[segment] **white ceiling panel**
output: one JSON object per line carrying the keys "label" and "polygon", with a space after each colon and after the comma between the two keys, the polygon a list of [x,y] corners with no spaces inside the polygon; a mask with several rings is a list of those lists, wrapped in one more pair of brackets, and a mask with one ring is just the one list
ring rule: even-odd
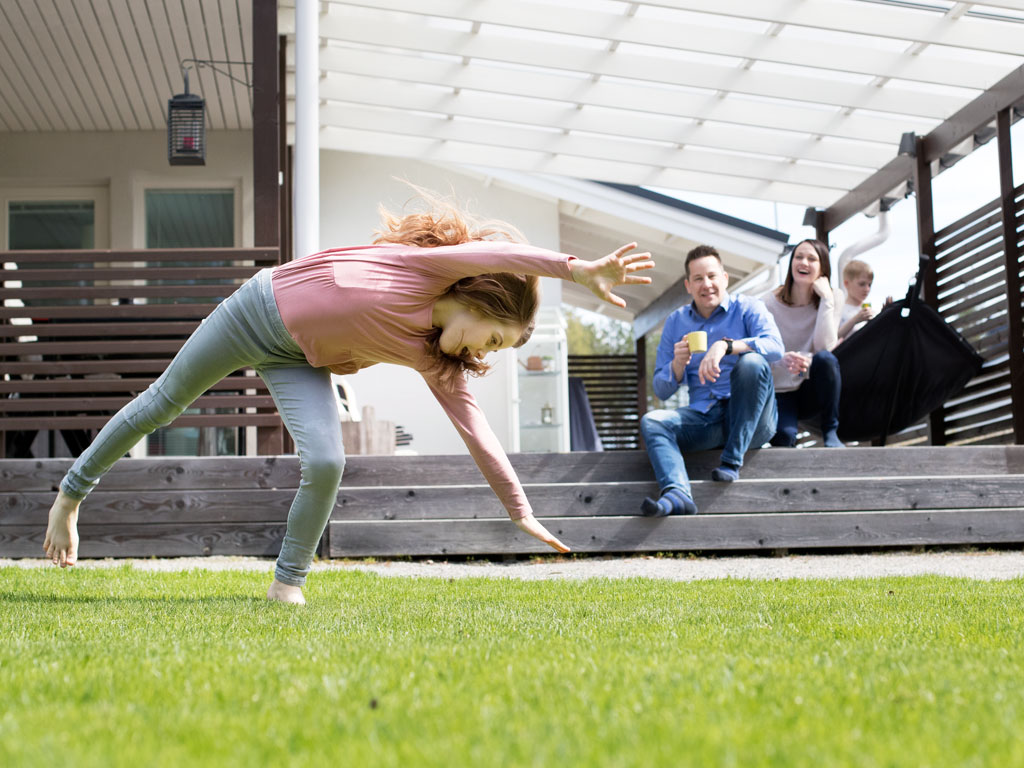
{"label": "white ceiling panel", "polygon": [[[449,162],[766,199],[827,207],[895,157],[900,136],[908,130],[924,135],[1024,63],[1024,10],[1018,2],[977,3],[936,0],[652,0],[648,2],[577,2],[568,0],[332,0],[320,4],[322,128],[324,146]],[[282,0],[281,28],[291,29],[293,0]]]}
{"label": "white ceiling panel", "polygon": [[[325,147],[704,192],[753,197],[827,207],[892,160],[903,132],[926,134],[1024,63],[1024,0],[995,0],[983,3],[928,0],[475,0],[330,0],[320,3],[321,131]],[[1,0],[0,5],[0,131],[126,131],[163,129],[168,98],[183,90],[182,67],[190,58],[218,63],[191,66],[190,89],[206,98],[209,130],[251,129],[252,0]],[[279,0],[279,27],[293,49],[294,0]]]}

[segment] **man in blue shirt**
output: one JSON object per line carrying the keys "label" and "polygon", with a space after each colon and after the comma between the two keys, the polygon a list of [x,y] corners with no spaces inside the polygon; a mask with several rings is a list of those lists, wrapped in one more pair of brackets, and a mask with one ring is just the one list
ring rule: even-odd
{"label": "man in blue shirt", "polygon": [[[672,313],[666,320],[657,354],[653,382],[654,393],[664,401],[673,395],[684,381],[689,389],[689,405],[673,410],[653,410],[642,416],[641,429],[662,495],[656,500],[646,497],[641,508],[646,516],[697,513],[682,453],[722,448],[721,466],[711,472],[713,481],[730,482],[738,479],[745,452],[752,445],[760,447],[774,435],[778,419],[770,364],[782,358],[784,348],[775,320],[760,300],[740,295],[731,298],[727,292],[728,278],[717,250],[702,244],[687,254],[685,285],[694,301]],[[685,335],[694,331],[707,332],[707,352],[691,352]]]}

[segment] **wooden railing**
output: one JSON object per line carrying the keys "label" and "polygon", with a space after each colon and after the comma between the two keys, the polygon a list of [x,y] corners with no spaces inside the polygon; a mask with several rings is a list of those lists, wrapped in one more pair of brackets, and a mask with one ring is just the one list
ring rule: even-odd
{"label": "wooden railing", "polygon": [[[246,249],[183,249],[124,251],[89,250],[0,252],[3,263],[0,316],[0,433],[46,429],[78,434],[96,431],[118,410],[157,378],[191,332],[212,309],[259,269],[279,263],[276,248]],[[174,426],[228,427],[259,426],[260,453],[281,452],[283,428],[264,383],[250,371],[239,371],[215,385],[193,405],[202,412],[181,415]],[[0,456],[4,455],[4,441],[0,439]]]}
{"label": "wooden railing", "polygon": [[[941,415],[946,442],[953,444],[995,444],[1014,443],[1011,383],[1010,344],[1022,345],[1024,340],[1009,338],[1010,312],[1021,312],[1022,296],[1007,296],[1006,268],[1000,200],[994,200],[935,233],[936,259],[937,308],[943,318],[966,338],[985,360],[981,375],[971,381],[959,396],[945,405]],[[1015,190],[1016,235],[1020,244],[1024,227],[1024,185]],[[1016,266],[1019,275],[1022,266],[1019,260]]]}

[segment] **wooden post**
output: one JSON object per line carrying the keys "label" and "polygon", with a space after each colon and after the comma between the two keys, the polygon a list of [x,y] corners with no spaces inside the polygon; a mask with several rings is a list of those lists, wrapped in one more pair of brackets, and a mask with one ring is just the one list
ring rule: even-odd
{"label": "wooden post", "polygon": [[[252,36],[253,40],[253,116],[252,145],[253,149],[254,245],[281,248],[280,213],[279,103],[279,63],[277,17],[277,0],[253,0]],[[284,427],[280,426],[257,428],[257,449],[260,454],[278,454],[283,452],[284,440]]]}
{"label": "wooden post", "polygon": [[647,353],[646,336],[641,336],[635,340],[637,381],[637,409],[638,421],[637,425],[638,443],[640,447],[644,448],[643,435],[639,428],[639,421],[648,410],[647,397]]}
{"label": "wooden post", "polygon": [[1022,299],[1020,273],[1021,266],[1017,232],[1018,221],[1015,209],[1015,190],[1013,180],[1010,123],[1010,108],[998,112],[996,122],[1003,243],[1006,283],[1008,326],[1008,344],[1011,398],[1011,407],[1015,444],[1024,444],[1024,345],[1024,323],[1022,319]]}
{"label": "wooden post", "polygon": [[829,231],[826,226],[825,219],[825,210],[816,210],[814,217],[815,237],[828,247],[829,243]]}
{"label": "wooden post", "polygon": [[278,106],[280,182],[280,212],[279,216],[280,226],[280,263],[286,263],[292,259],[293,245],[291,227],[291,201],[292,197],[290,163],[291,158],[287,141],[287,88],[286,84],[287,64],[287,36],[281,34],[278,39],[278,68],[279,82],[278,91],[279,95]]}
{"label": "wooden post", "polygon": [[253,0],[253,174],[254,196],[254,246],[280,246],[279,198],[279,123],[278,108],[279,68],[277,17],[277,0]]}
{"label": "wooden post", "polygon": [[[938,295],[933,203],[931,179],[931,165],[926,156],[924,137],[917,136],[916,140],[913,179],[917,214],[919,254],[926,262],[923,276],[923,300],[938,312]],[[946,445],[944,407],[940,406],[929,415],[929,425],[930,441],[931,445]],[[916,286],[915,290],[921,291],[921,286]]]}

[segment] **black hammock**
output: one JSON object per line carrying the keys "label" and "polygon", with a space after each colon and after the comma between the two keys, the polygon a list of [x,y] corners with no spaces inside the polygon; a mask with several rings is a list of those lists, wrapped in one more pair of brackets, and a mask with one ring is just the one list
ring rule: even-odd
{"label": "black hammock", "polygon": [[922,274],[928,263],[922,259],[918,274],[906,297],[887,306],[874,318],[835,348],[834,353],[839,361],[842,379],[838,434],[843,441],[880,440],[883,445],[888,436],[920,422],[925,416],[958,394],[981,370],[983,359],[961,335],[944,321],[939,313],[918,298]]}

